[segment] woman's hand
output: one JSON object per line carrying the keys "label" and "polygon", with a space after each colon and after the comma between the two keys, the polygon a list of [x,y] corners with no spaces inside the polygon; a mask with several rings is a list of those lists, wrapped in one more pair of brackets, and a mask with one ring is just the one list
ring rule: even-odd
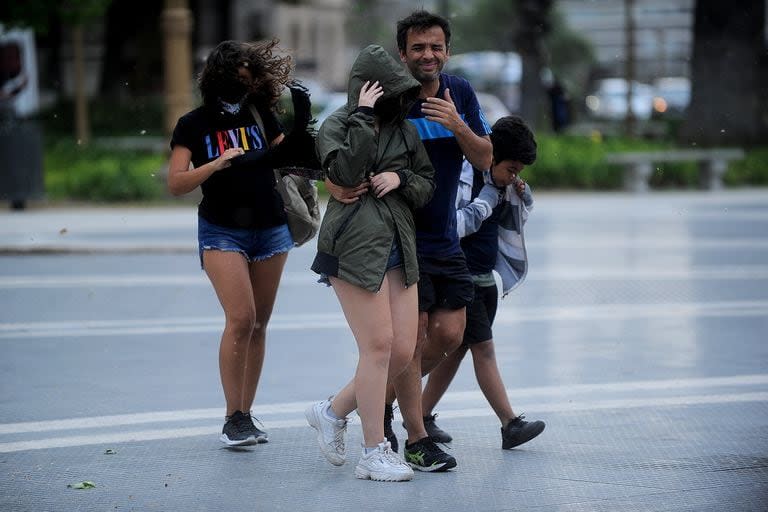
{"label": "woman's hand", "polygon": [[232,165],[231,159],[244,155],[245,151],[241,148],[230,148],[226,150],[225,149],[224,153],[215,160],[210,163],[213,165],[214,172],[224,169]]}
{"label": "woman's hand", "polygon": [[371,83],[367,80],[363,85],[361,89],[358,101],[358,107],[373,107],[375,103],[384,93],[382,85],[381,87],[378,81]]}
{"label": "woman's hand", "polygon": [[395,172],[387,171],[375,175],[370,178],[371,189],[377,198],[380,198],[391,191],[397,189],[400,185],[400,176]]}

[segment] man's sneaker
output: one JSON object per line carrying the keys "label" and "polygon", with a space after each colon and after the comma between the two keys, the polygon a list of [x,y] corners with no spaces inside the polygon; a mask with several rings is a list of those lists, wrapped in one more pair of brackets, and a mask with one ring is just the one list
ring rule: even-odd
{"label": "man's sneaker", "polygon": [[[452,436],[436,425],[435,421],[437,414],[435,414],[424,416],[423,421],[426,432],[432,440],[432,441],[440,443],[450,443],[452,440]],[[405,422],[402,423],[403,427],[407,429]]]}
{"label": "man's sneaker", "polygon": [[385,438],[390,442],[392,452],[397,452],[399,447],[398,441],[392,427],[393,409],[393,405],[385,403],[384,420],[384,432]]}
{"label": "man's sneaker", "polygon": [[368,479],[378,481],[407,481],[413,479],[413,472],[411,468],[391,450],[391,446],[388,441],[384,441],[378,445],[376,449],[367,455],[364,453],[359,460],[355,469],[355,476],[360,479]]}
{"label": "man's sneaker", "polygon": [[428,436],[411,444],[406,443],[404,453],[406,462],[414,469],[427,472],[439,472],[446,471],[456,466],[456,461],[454,457],[446,453],[435,444]]}
{"label": "man's sneaker", "polygon": [[308,407],[305,411],[305,416],[310,426],[317,430],[317,437],[320,448],[323,454],[330,463],[337,466],[345,464],[345,445],[344,436],[346,432],[347,420],[343,419],[334,420],[328,417],[326,410],[331,404],[330,400],[324,400]]}
{"label": "man's sneaker", "polygon": [[536,421],[530,422],[524,421],[524,415],[520,415],[509,422],[506,426],[501,428],[502,442],[502,449],[510,449],[527,442],[539,435],[545,429],[545,423],[542,421]]}
{"label": "man's sneaker", "polygon": [[247,446],[257,444],[258,442],[252,429],[253,425],[249,416],[237,410],[232,415],[227,417],[220,438],[222,442],[229,446]]}
{"label": "man's sneaker", "polygon": [[[250,431],[254,436],[258,444],[259,443],[268,443],[268,434],[262,430],[255,426],[253,415],[252,417],[250,413],[246,413],[243,415],[247,417],[248,423],[245,427],[250,427]],[[257,418],[256,420],[261,424],[261,423]]]}

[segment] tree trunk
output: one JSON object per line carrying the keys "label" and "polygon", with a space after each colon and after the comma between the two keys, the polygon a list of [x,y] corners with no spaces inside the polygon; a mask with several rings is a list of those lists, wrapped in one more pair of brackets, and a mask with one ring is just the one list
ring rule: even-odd
{"label": "tree trunk", "polygon": [[85,64],[83,36],[83,25],[72,26],[72,38],[74,66],[74,91],[75,113],[75,133],[78,144],[86,147],[90,141],[90,130],[87,97],[85,87]]}
{"label": "tree trunk", "polygon": [[692,95],[687,118],[680,135],[684,142],[701,146],[757,144],[766,133],[766,103],[762,101],[760,91],[766,87],[763,83],[765,60],[763,56],[765,49],[764,33],[765,15],[765,0],[745,0],[737,2],[723,2],[719,0],[697,0],[694,13],[694,35],[692,65]]}
{"label": "tree trunk", "polygon": [[543,37],[548,32],[550,24],[549,17],[553,0],[518,0],[517,7],[518,21],[514,36],[515,46],[520,54],[522,62],[521,95],[521,115],[530,126],[535,129],[540,123],[544,115],[544,100],[545,96],[541,76],[543,61]]}
{"label": "tree trunk", "polygon": [[164,128],[166,133],[170,135],[178,119],[192,108],[192,80],[193,76],[192,65],[191,36],[193,20],[186,0],[166,0],[161,19],[164,38],[164,72],[165,94],[165,111]]}
{"label": "tree trunk", "polygon": [[627,83],[626,99],[627,109],[624,122],[625,134],[628,137],[634,137],[636,129],[636,116],[633,107],[632,97],[634,93],[635,67],[635,46],[634,39],[635,29],[634,6],[634,0],[625,0],[624,4],[625,8],[626,65],[625,72],[625,79]]}

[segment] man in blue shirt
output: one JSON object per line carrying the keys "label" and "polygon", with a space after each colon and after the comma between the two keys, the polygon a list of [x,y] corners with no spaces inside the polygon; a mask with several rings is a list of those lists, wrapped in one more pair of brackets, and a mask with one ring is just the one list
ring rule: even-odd
{"label": "man in blue shirt", "polygon": [[[394,380],[394,392],[389,393],[385,415],[385,434],[396,452],[398,444],[391,426],[393,401],[396,395],[408,434],[405,449],[405,459],[415,469],[423,471],[445,471],[456,466],[455,458],[441,450],[428,435],[425,421],[434,423],[434,417],[422,416],[422,376],[427,374],[462,343],[466,319],[466,306],[471,303],[474,295],[473,282],[460,246],[456,228],[456,196],[463,157],[477,168],[486,169],[491,166],[492,148],[489,136],[491,129],[480,108],[475,92],[464,78],[441,73],[450,52],[449,48],[451,33],[448,20],[424,11],[417,11],[397,23],[397,43],[401,60],[422,86],[419,97],[407,117],[416,126],[435,170],[436,191],[429,203],[414,213],[420,272],[418,285],[420,310],[417,345],[412,362],[407,369]],[[328,188],[336,199],[348,202],[367,192],[367,183],[353,189],[342,189],[331,184]]]}

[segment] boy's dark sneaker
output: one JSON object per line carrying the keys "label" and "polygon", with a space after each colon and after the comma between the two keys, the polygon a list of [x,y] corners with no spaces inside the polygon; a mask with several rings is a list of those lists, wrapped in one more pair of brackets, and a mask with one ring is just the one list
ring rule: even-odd
{"label": "boy's dark sneaker", "polygon": [[[438,414],[434,414],[425,416],[423,418],[424,425],[426,432],[433,441],[439,443],[450,443],[452,440],[452,436],[436,425],[435,420]],[[405,422],[402,423],[403,427],[407,429]]]}
{"label": "boy's dark sneaker", "polygon": [[425,437],[411,444],[406,443],[404,453],[405,461],[414,469],[426,472],[443,472],[455,467],[457,464],[454,457],[446,453],[432,441],[429,437]]}
{"label": "boy's dark sneaker", "polygon": [[[250,425],[246,424],[246,427],[250,427],[250,431],[254,436],[258,444],[259,443],[268,443],[268,434],[256,426],[250,413],[245,413],[244,415],[247,419]],[[257,418],[256,420],[261,424],[261,423]]]}
{"label": "boy's dark sneaker", "polygon": [[502,449],[510,449],[525,443],[538,436],[545,429],[545,423],[542,421],[536,421],[530,422],[524,421],[524,415],[521,415],[510,421],[506,426],[501,428],[502,442]]}
{"label": "boy's dark sneaker", "polygon": [[384,420],[384,434],[387,441],[389,441],[392,452],[397,452],[399,447],[397,438],[394,432],[392,427],[393,409],[393,405],[385,403]]}
{"label": "boy's dark sneaker", "polygon": [[226,421],[223,428],[220,440],[228,446],[247,446],[259,443],[253,431],[254,427],[249,415],[246,415],[239,410],[234,412],[231,416],[226,417]]}

